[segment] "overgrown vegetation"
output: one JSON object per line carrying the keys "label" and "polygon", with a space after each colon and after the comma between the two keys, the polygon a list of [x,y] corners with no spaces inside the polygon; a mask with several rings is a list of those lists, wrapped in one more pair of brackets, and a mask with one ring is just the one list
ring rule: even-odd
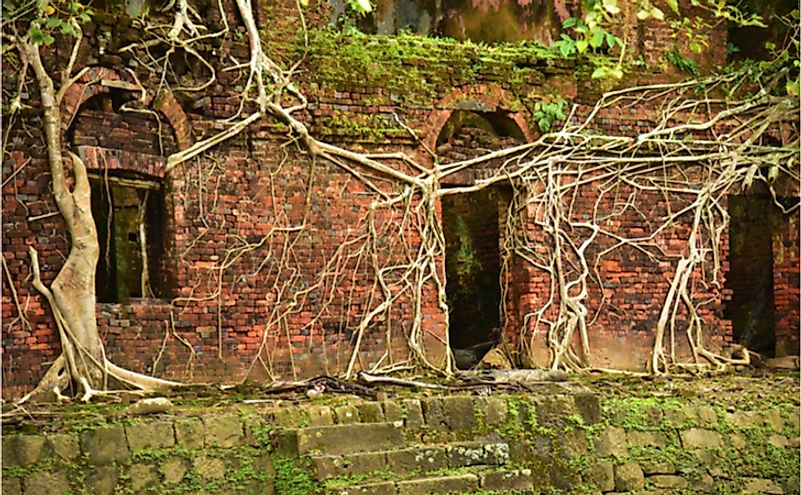
{"label": "overgrown vegetation", "polygon": [[[588,113],[569,120],[565,99],[521,94],[542,134],[535,142],[463,162],[422,164],[409,154],[355,152],[317,139],[300,116],[308,109],[307,95],[351,85],[384,88],[367,103],[433,104],[437,88],[462,86],[497,68],[521,86],[541,76],[541,68],[557,58],[593,56],[593,77],[621,79],[627,42],[612,33],[621,8],[614,0],[587,2],[586,14],[565,21],[566,34],[550,50],[529,44],[493,46],[409,37],[386,38],[303,29],[301,46],[282,64],[265,55],[250,0],[237,0],[239,32],[227,23],[235,17],[221,5],[213,15],[220,30],[210,30],[186,0],[170,4],[171,22],[151,25],[146,38],[119,50],[132,53],[153,81],[186,91],[168,56],[179,50],[208,77],[189,89],[200,92],[215,83],[217,71],[238,71],[243,81],[236,112],[213,123],[223,129],[168,157],[165,173],[207,154],[263,118],[282,122],[288,138],[312,157],[352,175],[374,198],[352,239],[325,260],[315,282],[299,289],[292,248],[308,226],[306,214],[298,223],[277,214],[277,227],[258,241],[240,241],[210,272],[218,290],[211,294],[179,298],[182,305],[213,300],[223,307],[225,272],[249,253],[261,253],[263,262],[272,261],[271,243],[286,245],[285,256],[276,261],[274,293],[282,295],[265,318],[268,328],[287,329],[289,313],[300,310],[314,290],[327,310],[350,266],[366,267],[373,281],[368,304],[348,323],[353,348],[344,373],[351,378],[358,369],[365,333],[385,330],[402,303],[411,315],[404,331],[407,359],[394,363],[390,350],[374,366],[388,371],[415,370],[450,375],[453,369],[447,339],[433,348],[426,343],[423,308],[428,299],[447,315],[442,269],[444,241],[436,204],[444,195],[469,193],[500,183],[512,185],[514,197],[505,226],[504,261],[516,256],[547,280],[548,300],[523,316],[515,355],[519,364],[530,362],[537,335],[546,335],[552,369],[592,368],[592,346],[588,330],[605,302],[598,266],[605,256],[627,248],[653,264],[667,263],[673,276],[660,307],[650,365],[651,373],[662,374],[679,369],[720,368],[749,359],[725,357],[708,350],[700,289],[722,285],[722,262],[718,249],[729,218],[721,206],[726,196],[760,181],[775,196],[776,182],[797,180],[798,36],[775,48],[772,60],[730,67],[728,72],[677,83],[615,90],[604,95]],[[151,392],[178,385],[121,369],[106,358],[96,324],[95,271],[99,248],[91,210],[85,165],[64,146],[61,109],[64,95],[90,68],[83,54],[82,26],[92,19],[92,8],[78,1],[46,2],[6,3],[3,16],[4,51],[15,64],[17,86],[4,96],[8,130],[20,124],[21,97],[31,81],[38,88],[54,197],[71,239],[70,254],[49,288],[41,281],[35,249],[31,248],[33,283],[52,308],[63,351],[35,393],[59,396],[67,389],[87,400],[106,393],[111,382]],[[635,136],[611,132],[597,121],[611,108],[649,104],[654,112],[648,128]],[[214,61],[200,41],[211,37],[235,41],[249,42],[248,62]],[[577,215],[572,206],[581,186],[597,190],[596,207],[604,197],[616,196],[615,212]],[[465,168],[478,167],[493,160],[504,162],[492,175],[460,188],[442,188],[442,180]],[[692,3],[717,19],[754,26],[761,22],[728,4],[697,0]],[[328,122],[374,140],[384,135],[375,123],[334,114]],[[637,210],[637,197],[654,193],[673,197],[668,211],[655,217]],[[641,235],[625,237],[607,226],[626,213],[647,225]],[[690,34],[692,52],[703,48],[699,26],[685,21],[675,1],[667,2],[682,28]],[[266,331],[250,369],[259,365],[272,377]],[[667,16],[648,0],[640,0],[636,17],[661,20]],[[385,256],[384,238],[402,238],[410,231],[418,241],[413,245],[400,242],[392,256]],[[303,59],[316,67],[316,89],[295,74]],[[680,236],[685,245],[679,252],[666,252],[661,246],[669,235]],[[51,54],[56,39],[72,44],[65,61]],[[680,337],[692,352],[688,363],[676,354]],[[690,63],[676,54],[670,62],[697,75]],[[26,323],[23,306],[15,299],[19,325]],[[311,169],[305,205],[309,206],[315,170]],[[396,120],[387,129],[415,132]],[[524,222],[534,222],[539,236],[528,234]],[[532,219],[518,215],[528,208],[538,212]],[[218,321],[219,357],[222,353],[222,323]],[[321,325],[322,309],[307,328]],[[144,94],[155,88],[129,83]],[[157,45],[168,55],[151,55]],[[365,10],[364,2],[350,3],[351,7]]]}

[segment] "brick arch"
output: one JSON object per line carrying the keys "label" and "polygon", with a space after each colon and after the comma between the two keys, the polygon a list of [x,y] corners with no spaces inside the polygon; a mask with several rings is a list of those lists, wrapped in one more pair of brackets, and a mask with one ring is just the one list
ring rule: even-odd
{"label": "brick arch", "polygon": [[61,106],[61,126],[62,132],[66,132],[81,106],[91,97],[117,90],[142,93],[144,97],[143,104],[162,114],[173,129],[178,147],[182,150],[188,148],[192,145],[191,128],[188,118],[170,91],[165,89],[157,94],[147,91],[139,84],[129,82],[122,77],[118,71],[104,67],[93,67],[88,70],[71,86],[65,92]]}
{"label": "brick arch", "polygon": [[455,110],[461,110],[481,112],[503,111],[507,112],[509,118],[518,126],[527,142],[533,142],[537,135],[529,127],[524,116],[525,109],[518,99],[500,87],[482,84],[465,86],[454,91],[437,101],[434,105],[435,110],[429,115],[424,128],[428,131],[423,143],[431,150],[435,149],[437,139],[442,129]]}

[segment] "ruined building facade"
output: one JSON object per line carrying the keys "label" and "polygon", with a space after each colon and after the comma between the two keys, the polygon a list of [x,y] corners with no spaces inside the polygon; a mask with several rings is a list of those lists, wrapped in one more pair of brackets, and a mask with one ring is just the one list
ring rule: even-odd
{"label": "ruined building facade", "polygon": [[[469,192],[458,191],[496,173],[502,163],[451,171],[440,181],[444,191],[432,210],[444,233],[444,255],[428,273],[409,266],[429,232],[417,197],[384,207],[382,192],[403,190],[386,176],[310,157],[282,123],[263,117],[235,137],[176,167],[167,167],[167,157],[228,126],[220,121],[238,113],[244,81],[238,71],[218,71],[212,83],[198,91],[165,90],[121,48],[137,37],[132,19],[97,15],[79,62],[91,68],[68,90],[62,110],[65,144],[83,158],[91,173],[94,215],[102,244],[97,287],[99,324],[109,358],[123,367],[180,380],[285,379],[346,370],[357,345],[356,369],[404,363],[409,354],[407,338],[416,318],[423,331],[419,344],[433,361],[443,359],[446,341],[459,348],[476,344],[499,326],[510,349],[527,349],[523,365],[546,366],[550,363],[544,321],[554,318],[552,275],[510,248],[514,239],[525,238],[533,257],[548,253],[536,203],[526,202],[514,180]],[[588,68],[525,45],[488,49],[475,44],[397,34],[398,29],[426,25],[426,15],[469,38],[473,24],[447,21],[448,12],[411,14],[390,2],[381,2],[375,18],[354,20],[391,35],[360,35],[326,30],[343,5],[314,2],[304,13],[310,44],[304,47],[301,18],[294,1],[259,2],[257,16],[268,55],[286,65],[302,59],[294,77],[309,103],[299,116],[317,138],[364,153],[406,152],[424,166],[457,162],[490,151],[535,141],[543,133],[534,117],[536,103],[566,101],[564,112],[577,122],[587,117],[602,92],[602,83],[590,79]],[[660,259],[615,240],[652,233],[658,219],[686,206],[685,199],[654,190],[609,189],[601,179],[588,181],[572,196],[568,217],[602,219],[605,232],[587,254],[590,274],[586,301],[593,367],[645,369],[653,346],[655,328],[675,270],[675,260],[686,251],[691,220],[684,217],[652,240]],[[732,226],[717,239],[721,270],[691,288],[693,297],[704,301],[700,313],[707,346],[716,350],[736,341],[769,355],[798,354],[799,320],[799,211],[786,215],[756,186],[727,196]],[[33,386],[61,349],[49,307],[31,285],[28,245],[37,248],[45,284],[54,278],[68,251],[68,237],[52,199],[36,92],[31,90],[18,123],[11,128],[3,164],[3,394],[15,397]],[[627,87],[685,78],[661,56],[675,45],[668,22],[651,19],[624,24],[633,58],[641,57],[642,66],[626,75]],[[635,136],[652,128],[656,107],[615,105],[595,116],[594,125],[610,134]],[[513,38],[548,38],[575,5],[558,1],[535,16],[549,28],[520,27]],[[204,51],[214,63],[250,58],[245,39],[210,40]],[[189,86],[210,79],[204,68],[186,57],[172,65]],[[725,32],[721,32],[697,63],[707,68],[725,62]],[[786,180],[779,199],[791,207],[798,200],[798,185]],[[361,329],[360,324],[389,294],[393,301]],[[429,273],[445,280],[445,301]],[[15,86],[14,77],[4,70],[5,87]],[[392,161],[407,174],[414,166]],[[211,13],[208,22],[219,25],[219,14]],[[405,287],[420,284],[419,297]],[[49,55],[62,60],[63,46]],[[579,245],[588,232],[576,232]],[[379,284],[376,267],[386,276]]]}

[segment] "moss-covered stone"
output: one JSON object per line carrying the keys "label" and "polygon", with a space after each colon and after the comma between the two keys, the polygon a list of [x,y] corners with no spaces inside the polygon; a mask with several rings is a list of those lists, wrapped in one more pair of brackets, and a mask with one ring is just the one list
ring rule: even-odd
{"label": "moss-covered stone", "polygon": [[423,416],[421,400],[417,399],[405,399],[401,402],[404,418],[404,424],[406,427],[415,429],[419,428],[425,424]]}
{"label": "moss-covered stone", "polygon": [[403,440],[399,429],[392,424],[382,423],[372,423],[368,424],[338,425],[325,427],[307,428],[290,433],[296,436],[296,453],[300,455],[315,451],[322,451],[332,454],[348,454],[358,452],[373,451],[401,445]]}
{"label": "moss-covered stone", "polygon": [[619,491],[629,491],[644,489],[645,481],[644,474],[640,465],[636,463],[627,463],[615,467],[615,488]]}
{"label": "moss-covered stone", "polygon": [[399,421],[402,422],[404,418],[404,411],[401,405],[398,401],[384,401],[380,403],[386,421],[394,423]]}
{"label": "moss-covered stone", "polygon": [[225,448],[234,446],[241,443],[244,434],[244,430],[239,416],[234,414],[219,415],[205,416],[203,422],[205,430],[205,443],[206,447],[213,446],[217,446]]}
{"label": "moss-covered stone", "polygon": [[613,456],[623,458],[628,456],[628,450],[626,442],[626,433],[624,429],[616,427],[613,427],[603,430],[594,441],[596,452],[601,456]]}
{"label": "moss-covered stone", "polygon": [[448,467],[448,460],[445,448],[439,447],[413,447],[386,452],[387,467],[391,471],[399,474],[417,471],[423,472],[439,470]]}
{"label": "moss-covered stone", "polygon": [[194,449],[203,448],[204,444],[204,439],[205,429],[201,419],[194,417],[176,419],[174,423],[177,444],[188,449]]}
{"label": "moss-covered stone", "polygon": [[512,491],[513,493],[532,489],[534,484],[532,478],[532,474],[530,470],[526,469],[511,471],[495,471],[482,474],[480,478],[480,485],[483,490],[501,490]]}
{"label": "moss-covered stone", "polygon": [[668,442],[666,435],[662,432],[646,431],[639,431],[635,430],[627,433],[626,437],[629,445],[636,447],[665,447]]}
{"label": "moss-covered stone", "polygon": [[325,405],[315,405],[308,408],[309,422],[309,426],[326,426],[334,424],[334,414],[331,408]]}
{"label": "moss-covered stone", "polygon": [[385,422],[385,417],[380,404],[375,402],[366,402],[358,406],[358,408],[362,422],[369,423]]}
{"label": "moss-covered stone", "polygon": [[126,460],[129,456],[129,451],[124,430],[122,426],[118,425],[114,425],[81,432],[80,439],[82,451],[87,454],[89,463],[99,466]]}
{"label": "moss-covered stone", "polygon": [[595,394],[589,393],[581,393],[574,395],[575,408],[581,416],[584,423],[588,425],[593,425],[599,423],[602,418],[602,413],[599,400]]}
{"label": "moss-covered stone", "polygon": [[2,489],[1,493],[5,495],[22,495],[22,490],[21,485],[20,478],[13,476],[2,476]]}
{"label": "moss-covered stone", "polygon": [[680,432],[681,443],[684,448],[689,449],[704,449],[715,448],[723,446],[723,438],[719,432],[697,428],[692,428]]}
{"label": "moss-covered stone", "polygon": [[181,458],[171,458],[162,463],[159,470],[163,478],[165,485],[174,485],[182,482],[187,471],[186,461]]}
{"label": "moss-covered stone", "polygon": [[609,460],[605,460],[601,459],[591,465],[589,471],[585,477],[585,481],[603,492],[613,491],[615,487],[614,468],[614,464]]}
{"label": "moss-covered stone", "polygon": [[478,488],[478,477],[472,473],[463,475],[423,478],[405,481],[401,481],[396,484],[398,495],[426,495],[432,493],[470,493],[475,492]]}
{"label": "moss-covered stone", "polygon": [[504,424],[507,420],[507,402],[500,398],[491,396],[489,397],[479,397],[474,399],[477,411],[481,411],[483,414],[483,420],[486,426],[491,427],[498,427]]}
{"label": "moss-covered stone", "polygon": [[76,435],[64,434],[52,434],[47,436],[48,445],[55,459],[60,462],[69,462],[79,457],[81,453],[80,449],[79,440]]}
{"label": "moss-covered stone", "polygon": [[172,421],[149,421],[147,422],[141,422],[125,426],[125,432],[129,447],[133,453],[146,449],[157,448],[167,448],[172,447],[175,443],[175,435]]}
{"label": "moss-covered stone", "polygon": [[219,458],[202,455],[194,458],[192,464],[193,470],[199,474],[202,478],[211,480],[223,478],[225,474],[226,470],[225,464],[223,460]]}
{"label": "moss-covered stone", "polygon": [[71,491],[70,485],[66,473],[60,471],[52,473],[42,472],[35,472],[30,474],[25,480],[23,484],[25,494],[52,494],[65,495]]}
{"label": "moss-covered stone", "polygon": [[118,480],[117,467],[108,465],[110,466],[103,466],[91,469],[86,473],[85,481],[84,485],[89,492],[96,495],[114,495]]}
{"label": "moss-covered stone", "polygon": [[159,473],[157,467],[151,464],[134,464],[129,468],[128,472],[131,482],[131,488],[137,493],[149,488],[156,486],[159,482]]}
{"label": "moss-covered stone", "polygon": [[679,489],[686,488],[688,484],[687,480],[680,476],[670,475],[656,475],[648,477],[648,480],[654,487],[664,489]]}
{"label": "moss-covered stone", "polygon": [[45,437],[34,435],[13,435],[2,438],[2,461],[4,467],[17,466],[28,466],[37,462],[42,455],[46,444]]}
{"label": "moss-covered stone", "polygon": [[356,407],[348,405],[343,405],[335,408],[334,410],[337,423],[342,425],[349,424],[354,424],[359,422],[360,420],[359,410]]}

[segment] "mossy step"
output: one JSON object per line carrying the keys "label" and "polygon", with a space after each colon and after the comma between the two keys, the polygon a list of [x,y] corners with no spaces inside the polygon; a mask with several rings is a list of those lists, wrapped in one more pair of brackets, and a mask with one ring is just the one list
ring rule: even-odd
{"label": "mossy step", "polygon": [[418,473],[475,466],[500,466],[509,462],[509,447],[507,443],[462,442],[438,445],[417,445],[399,449],[357,453],[344,455],[315,455],[309,456],[318,480],[324,480],[345,476],[362,475],[373,472],[386,472],[402,475],[408,473]]}
{"label": "mossy step", "polygon": [[437,476],[420,477],[394,481],[383,481],[347,486],[329,487],[326,493],[330,495],[415,495],[465,493],[473,493],[481,490],[482,493],[498,495],[514,493],[516,495],[532,492],[534,484],[530,471],[526,470],[500,471],[487,471],[463,472],[456,474],[445,474]]}
{"label": "mossy step", "polygon": [[393,423],[363,423],[357,424],[336,425],[282,430],[276,434],[276,451],[285,456],[297,457],[317,452],[332,455],[340,455],[389,449],[402,446],[403,438],[399,426]]}

